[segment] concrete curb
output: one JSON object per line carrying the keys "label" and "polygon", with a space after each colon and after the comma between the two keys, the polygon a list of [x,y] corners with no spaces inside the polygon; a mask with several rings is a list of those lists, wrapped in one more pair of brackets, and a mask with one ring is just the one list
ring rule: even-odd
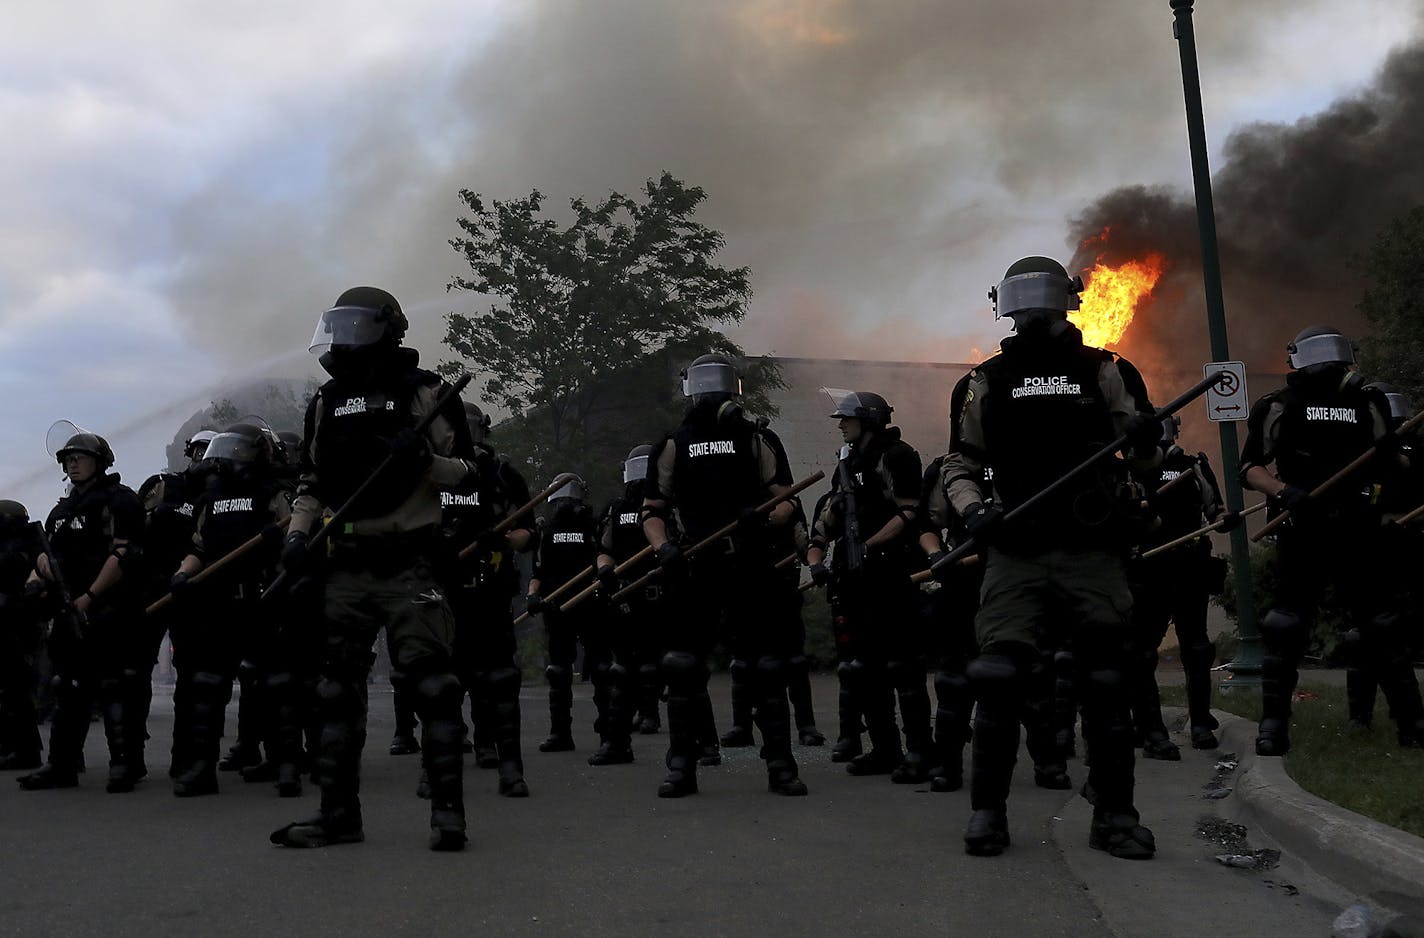
{"label": "concrete curb", "polygon": [[1234,782],[1234,796],[1223,807],[1260,826],[1265,833],[1320,874],[1360,896],[1401,913],[1424,914],[1424,839],[1368,818],[1306,792],[1288,776],[1282,759],[1257,757],[1254,752],[1255,724],[1231,713],[1213,711],[1220,722],[1224,750],[1238,753],[1238,767]]}

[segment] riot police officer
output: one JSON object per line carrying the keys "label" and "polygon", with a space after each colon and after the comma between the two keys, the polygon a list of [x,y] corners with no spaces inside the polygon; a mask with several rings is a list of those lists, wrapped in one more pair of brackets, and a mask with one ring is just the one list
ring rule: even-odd
{"label": "riot police officer", "polygon": [[469,694],[473,742],[478,766],[498,768],[498,793],[507,797],[528,797],[521,752],[519,695],[521,683],[511,605],[521,578],[514,556],[533,548],[532,514],[520,517],[503,533],[495,533],[495,527],[531,499],[523,476],[488,441],[491,420],[475,403],[464,403],[466,423],[475,448],[476,475],[460,486],[442,490],[443,529],[456,551],[474,547],[466,559],[455,558],[448,592],[456,624],[455,655],[459,678]]}
{"label": "riot police officer", "polygon": [[[1353,344],[1334,327],[1320,325],[1304,328],[1287,347],[1290,370],[1285,387],[1260,398],[1252,408],[1242,455],[1242,483],[1267,496],[1275,512],[1290,511],[1290,518],[1277,534],[1275,594],[1260,626],[1265,650],[1262,665],[1262,717],[1255,745],[1258,755],[1282,756],[1290,749],[1289,724],[1299,662],[1309,644],[1322,590],[1331,583],[1367,651],[1356,651],[1382,663],[1377,673],[1396,720],[1401,745],[1418,746],[1424,738],[1424,711],[1417,682],[1407,656],[1404,611],[1392,607],[1398,593],[1378,580],[1386,568],[1380,555],[1379,518],[1371,497],[1381,476],[1406,465],[1391,427],[1388,401],[1378,389],[1369,389],[1357,371]],[[1309,493],[1372,446],[1386,454],[1317,498]]]}
{"label": "riot police officer", "polygon": [[[916,591],[909,577],[918,565],[915,548],[922,469],[919,455],[889,422],[893,409],[879,393],[828,388],[846,445],[832,488],[834,494],[817,519],[807,557],[814,577],[825,579],[823,559],[830,540],[840,539],[834,562],[839,599],[848,623],[854,655],[849,667],[853,693],[871,739],[871,750],[850,760],[847,770],[854,775],[889,774],[896,783],[919,783],[928,779],[932,750],[925,653]],[[903,754],[894,717],[895,698],[899,701],[906,740]],[[846,515],[853,511],[861,542],[852,545]]]}
{"label": "riot police officer", "polygon": [[[1384,475],[1377,505],[1384,521],[1380,533],[1384,568],[1379,571],[1380,579],[1396,592],[1395,608],[1408,611],[1406,629],[1418,639],[1418,593],[1414,584],[1424,545],[1418,526],[1397,524],[1397,519],[1424,503],[1424,469],[1415,458],[1417,433],[1411,433],[1399,441],[1401,452],[1409,461],[1409,468],[1396,467]],[[1365,635],[1357,628],[1351,628],[1345,635],[1348,728],[1365,731],[1371,727],[1378,687],[1378,669],[1387,661],[1376,661]],[[1383,395],[1389,404],[1391,429],[1397,430],[1411,416],[1412,408],[1406,396],[1385,382],[1374,382],[1369,386]],[[1395,653],[1409,654],[1408,642],[1393,649]]]}
{"label": "riot police officer", "polygon": [[[663,599],[663,585],[650,583],[616,603],[606,601],[647,569],[633,569],[620,576],[615,569],[648,547],[639,516],[652,446],[641,443],[630,450],[621,467],[625,490],[606,505],[600,517],[596,573],[604,601],[600,606],[611,655],[600,667],[599,679],[608,685],[608,717],[605,721],[602,745],[588,760],[591,765],[627,764],[634,760],[631,741],[644,681],[656,691],[656,679],[659,613]],[[654,717],[657,703],[652,704]]]}
{"label": "riot police officer", "polygon": [[[1006,528],[1001,518],[1123,433],[1129,434],[1128,457],[1143,468],[1160,460],[1160,425],[1153,415],[1141,377],[1123,358],[1086,345],[1066,314],[1077,307],[1082,284],[1053,259],[1031,256],[1014,263],[991,293],[997,317],[1012,317],[1015,334],[1001,341],[1001,351],[967,374],[952,396],[951,439],[942,481],[969,534],[987,553],[976,631],[980,653],[967,667],[978,704],[974,727],[970,820],[965,833],[966,853],[995,856],[1009,844],[1006,803],[1018,747],[1018,724],[1043,634],[1056,625],[1070,631],[1091,765],[1087,786],[1096,798],[1089,845],[1119,858],[1150,858],[1156,845],[1133,805],[1133,742],[1124,680],[1128,670],[1130,593],[1124,567],[1126,540],[1116,496],[1126,472],[1112,459],[1039,505],[1029,522]],[[982,485],[986,468],[992,469],[993,503],[985,500]]]}
{"label": "riot police officer", "polygon": [[608,692],[606,677],[608,652],[600,632],[598,618],[588,603],[564,612],[554,603],[543,603],[541,593],[553,591],[594,563],[598,554],[596,520],[587,501],[587,486],[576,476],[551,495],[535,555],[534,567],[526,598],[526,609],[532,614],[542,614],[547,638],[547,662],[545,674],[549,689],[550,734],[539,746],[541,752],[569,751],[576,748],[572,736],[572,685],[579,641],[584,644],[585,668],[594,671],[602,661],[605,670],[594,688],[598,715],[595,730],[602,736],[606,731]]}
{"label": "riot police officer", "polygon": [[0,500],[0,771],[38,768],[41,763],[42,742],[36,724],[35,661],[42,641],[43,623],[25,601],[24,587],[30,571],[34,569],[38,547],[36,533],[24,506],[12,500]]}
{"label": "riot police officer", "polygon": [[[175,732],[187,735],[174,748],[187,754],[190,760],[173,780],[173,793],[180,798],[218,793],[219,746],[233,683],[243,665],[256,671],[274,639],[266,624],[271,620],[259,604],[263,586],[270,578],[290,508],[274,472],[274,448],[258,426],[240,422],[213,437],[204,456],[212,476],[198,504],[191,548],[173,572],[169,589],[192,610],[180,617],[176,642],[181,647],[188,692],[175,706]],[[260,534],[264,540],[262,550],[250,550],[204,582],[200,591],[191,578]],[[255,749],[267,723],[249,700],[242,701],[249,707],[248,745]],[[255,676],[243,682],[244,698],[258,691]],[[300,786],[289,762],[290,776],[281,780],[285,786]]]}
{"label": "riot police officer", "polygon": [[53,602],[67,593],[73,605],[59,609],[50,633],[49,650],[54,666],[57,708],[52,722],[48,762],[43,768],[17,780],[26,791],[76,786],[94,699],[100,703],[110,756],[107,792],[130,792],[147,771],[143,756],[145,730],[131,702],[138,697],[131,685],[151,680],[151,661],[137,626],[139,592],[135,567],[143,534],[144,514],[136,494],[111,469],[115,457],[107,441],[96,433],[82,432],[73,435],[55,454],[73,489],[50,511],[45,527],[53,554],[40,554],[29,580],[31,590],[42,590]]}
{"label": "riot police officer", "polygon": [[[1151,558],[1135,558],[1129,566],[1129,580],[1133,593],[1133,634],[1138,653],[1133,710],[1137,738],[1145,757],[1178,762],[1181,753],[1169,737],[1162,717],[1156,677],[1158,650],[1169,624],[1175,626],[1186,683],[1191,743],[1195,749],[1214,749],[1219,745],[1214,732],[1218,725],[1210,710],[1211,676],[1216,650],[1206,631],[1208,597],[1218,591],[1225,574],[1224,561],[1212,556],[1210,541],[1203,538]],[[1141,549],[1147,550],[1197,530],[1204,519],[1213,523],[1225,509],[1217,481],[1204,453],[1186,454],[1177,443],[1181,419],[1173,417],[1163,419],[1162,461],[1153,471],[1142,475],[1152,509],[1160,523],[1142,540]],[[1183,475],[1191,479],[1176,482]]]}
{"label": "riot police officer", "polygon": [[[740,403],[741,383],[733,363],[722,354],[699,356],[683,373],[683,393],[692,403],[679,427],[653,448],[642,510],[644,532],[671,589],[679,591],[678,614],[664,623],[669,649],[661,662],[668,689],[668,774],[658,790],[659,797],[682,797],[697,792],[696,769],[708,710],[706,656],[732,623],[747,637],[749,661],[754,661],[755,718],[762,735],[769,790],[781,795],[806,795],[792,752],[787,687],[788,660],[794,653],[794,638],[775,615],[774,572],[765,544],[764,526],[788,524],[793,509],[783,501],[768,516],[756,510],[771,497],[790,493],[790,466],[779,440],[768,428],[743,416]],[[670,537],[668,523],[675,509],[689,543],[699,543],[733,522],[737,531],[688,557]]]}
{"label": "riot police officer", "polygon": [[[178,472],[165,471],[149,477],[137,491],[146,513],[144,543],[144,600],[149,603],[168,592],[170,578],[191,548],[197,503],[205,488],[207,473],[203,461],[209,443],[218,434],[211,430],[200,430],[185,441],[183,452],[188,464]],[[184,666],[179,651],[174,647],[175,686],[173,690],[175,721],[169,772],[170,779],[181,773],[190,759],[180,748],[180,741],[190,738],[182,722],[192,710],[184,700],[189,695],[191,671]],[[144,626],[146,642],[152,643],[156,655],[165,632],[171,636],[180,630],[178,616],[187,609],[178,604],[170,604],[148,617]]]}
{"label": "riot police officer", "polygon": [[[358,287],[345,291],[320,318],[311,346],[332,378],[311,398],[305,418],[302,481],[283,549],[282,564],[288,571],[307,572],[316,566],[306,547],[324,507],[348,509],[323,566],[325,643],[318,694],[322,729],[316,776],[323,792],[319,814],[274,831],[270,840],[286,847],[316,847],[364,840],[359,791],[359,765],[365,737],[370,650],[381,627],[386,627],[396,677],[413,687],[425,733],[423,757],[431,788],[431,849],[460,850],[465,843],[460,707],[463,691],[453,669],[454,616],[433,573],[441,511],[439,487],[462,485],[474,470],[474,454],[461,406],[435,374],[419,368],[419,353],[400,344],[409,324],[395,297],[379,288]],[[353,496],[379,470],[381,483]],[[424,433],[414,429],[434,414]]]}

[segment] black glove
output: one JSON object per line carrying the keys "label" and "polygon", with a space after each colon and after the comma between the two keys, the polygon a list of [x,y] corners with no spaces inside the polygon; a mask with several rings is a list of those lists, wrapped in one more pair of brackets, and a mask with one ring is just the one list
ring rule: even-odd
{"label": "black glove", "polygon": [[526,602],[525,611],[531,616],[538,615],[549,607],[549,604],[540,596],[536,594],[528,594],[526,597]]}
{"label": "black glove", "polygon": [[982,502],[970,508],[964,517],[967,533],[974,539],[985,545],[990,542],[1001,524],[1004,512],[999,505],[987,502]]}
{"label": "black glove", "polygon": [[745,531],[756,531],[766,526],[768,519],[767,513],[758,510],[757,506],[750,506],[739,510],[738,525]]}
{"label": "black glove", "polygon": [[941,583],[947,583],[951,578],[954,568],[953,564],[936,565],[950,554],[948,550],[939,550],[928,557],[929,568],[935,580]]}
{"label": "black glove", "polygon": [[429,466],[432,460],[432,454],[427,437],[411,428],[405,428],[396,433],[389,441],[390,453],[400,462],[420,471]]}
{"label": "black glove", "polygon": [[1162,437],[1162,426],[1161,419],[1152,414],[1144,413],[1138,413],[1129,419],[1124,428],[1128,448],[1140,452],[1144,452],[1157,445]]}
{"label": "black glove", "polygon": [[283,569],[292,573],[300,571],[306,564],[308,553],[309,536],[305,532],[296,531],[287,534],[284,540],[280,560]]}
{"label": "black glove", "polygon": [[1231,511],[1220,514],[1213,523],[1217,525],[1217,530],[1221,532],[1229,532],[1240,526],[1243,520],[1240,512]]}
{"label": "black glove", "polygon": [[618,591],[620,582],[614,566],[605,564],[606,565],[599,566],[596,572],[596,576],[603,589],[605,595],[612,595]]}
{"label": "black glove", "polygon": [[686,558],[681,549],[673,541],[667,541],[655,551],[655,556],[660,568],[668,576],[678,575],[684,571],[686,566]]}
{"label": "black glove", "polygon": [[281,542],[285,534],[285,526],[274,522],[264,526],[260,533],[264,544],[275,544]]}
{"label": "black glove", "polygon": [[1275,495],[1270,496],[1268,500],[1272,501],[1276,509],[1296,513],[1306,506],[1310,499],[1309,491],[1293,485],[1288,485]]}
{"label": "black glove", "polygon": [[169,590],[173,595],[175,599],[182,597],[190,591],[194,585],[189,574],[181,572],[177,572],[171,577],[169,585]]}
{"label": "black glove", "polygon": [[822,563],[815,563],[809,565],[808,569],[813,583],[817,586],[825,586],[831,579],[831,571]]}

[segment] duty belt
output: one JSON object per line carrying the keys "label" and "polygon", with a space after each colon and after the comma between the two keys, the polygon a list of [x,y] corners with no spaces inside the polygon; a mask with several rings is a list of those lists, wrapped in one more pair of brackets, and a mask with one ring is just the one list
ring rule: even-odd
{"label": "duty belt", "polygon": [[406,531],[367,535],[343,534],[333,535],[330,541],[331,558],[343,566],[355,566],[376,569],[397,569],[408,566],[429,556],[436,543],[436,528],[432,525]]}

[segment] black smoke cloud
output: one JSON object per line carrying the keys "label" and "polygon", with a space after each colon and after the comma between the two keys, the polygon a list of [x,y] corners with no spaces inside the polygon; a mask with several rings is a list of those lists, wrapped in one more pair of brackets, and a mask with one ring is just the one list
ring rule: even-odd
{"label": "black smoke cloud", "polygon": [[[664,169],[708,190],[704,220],[727,233],[726,263],[751,265],[756,294],[742,340],[752,350],[852,358],[960,358],[994,331],[983,292],[1015,255],[1055,250],[1074,193],[1101,191],[1118,179],[1140,177],[1144,154],[1181,137],[1180,94],[1166,3],[1124,3],[1120,0],[854,3],[849,0],[741,0],[735,3],[549,2],[506,5],[508,20],[459,60],[394,65],[329,105],[299,140],[253,142],[265,162],[319,181],[310,197],[295,198],[290,184],[272,192],[245,151],[182,207],[174,236],[186,256],[169,292],[197,334],[237,356],[256,357],[305,343],[317,310],[354,282],[389,286],[412,312],[414,340],[434,355],[444,312],[477,306],[476,298],[444,295],[443,287],[459,270],[450,247],[462,186],[501,198],[541,189],[556,208],[570,196],[632,190]],[[1203,67],[1238,67],[1259,52],[1258,39],[1274,19],[1308,15],[1327,1],[1241,0],[1220,11]],[[925,333],[967,336],[961,353],[922,341]],[[844,349],[800,338],[816,331],[847,336]]]}
{"label": "black smoke cloud", "polygon": [[[1358,336],[1368,327],[1355,306],[1367,285],[1351,266],[1390,220],[1424,199],[1424,42],[1416,41],[1392,52],[1370,86],[1292,124],[1254,124],[1230,135],[1213,182],[1225,298],[1233,355],[1258,372],[1284,371],[1285,344],[1305,325],[1327,322]],[[1146,367],[1188,373],[1208,358],[1196,211],[1190,193],[1149,187],[1122,187],[1106,193],[1072,221],[1073,238],[1084,243],[1073,260],[1076,267],[1089,267],[1100,253],[1109,265],[1151,250],[1163,253],[1172,265],[1156,295],[1125,338],[1122,351]],[[1110,228],[1105,247],[1094,237]]]}

